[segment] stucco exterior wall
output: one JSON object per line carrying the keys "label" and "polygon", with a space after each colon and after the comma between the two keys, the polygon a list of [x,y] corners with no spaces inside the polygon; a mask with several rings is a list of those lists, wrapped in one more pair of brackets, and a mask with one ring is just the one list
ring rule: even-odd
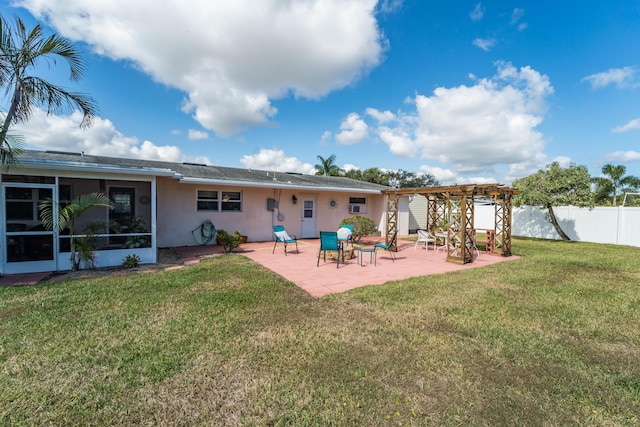
{"label": "stucco exterior wall", "polygon": [[[319,236],[319,230],[336,230],[343,218],[352,216],[349,212],[349,197],[367,197],[367,211],[364,215],[379,223],[384,213],[384,196],[380,194],[364,194],[349,192],[300,191],[296,190],[190,184],[185,184],[169,178],[158,178],[157,183],[158,210],[157,217],[157,229],[158,247],[171,247],[199,245],[200,226],[207,220],[211,221],[217,229],[223,229],[231,233],[236,230],[247,236],[249,241],[272,241],[272,225],[284,225],[290,234],[301,236],[303,204],[303,199],[313,199],[315,207],[315,237]],[[242,195],[242,212],[197,211],[197,190],[241,191]],[[278,201],[278,208],[271,211],[267,210],[267,198],[272,198]],[[297,203],[293,204],[292,195],[297,197]]]}

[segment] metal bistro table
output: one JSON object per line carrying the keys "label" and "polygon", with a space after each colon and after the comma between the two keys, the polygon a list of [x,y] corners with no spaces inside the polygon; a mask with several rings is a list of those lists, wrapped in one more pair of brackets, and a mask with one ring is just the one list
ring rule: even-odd
{"label": "metal bistro table", "polygon": [[378,249],[374,246],[370,246],[372,247],[362,247],[358,248],[359,256],[359,262],[360,266],[363,266],[363,253],[369,253],[370,255],[370,259],[369,264],[373,261],[375,267],[377,264],[377,254],[376,249]]}

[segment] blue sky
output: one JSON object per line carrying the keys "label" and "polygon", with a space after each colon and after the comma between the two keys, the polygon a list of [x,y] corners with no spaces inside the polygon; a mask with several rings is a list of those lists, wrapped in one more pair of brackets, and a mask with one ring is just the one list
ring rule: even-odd
{"label": "blue sky", "polygon": [[147,0],[19,0],[1,3],[0,12],[6,19],[17,14],[30,26],[38,22],[75,42],[88,61],[88,70],[80,84],[67,81],[65,64],[38,68],[35,73],[72,90],[91,94],[99,104],[100,116],[90,129],[80,130],[78,113],[50,117],[36,110],[30,122],[19,127],[30,148],[75,151],[94,154],[312,173],[319,156],[335,155],[339,167],[396,169],[433,174],[442,184],[509,182],[536,171],[552,161],[586,165],[595,177],[606,163],[626,165],[628,174],[640,176],[640,48],[640,4],[632,1],[469,1],[439,2],[423,0],[194,0],[161,4]]}

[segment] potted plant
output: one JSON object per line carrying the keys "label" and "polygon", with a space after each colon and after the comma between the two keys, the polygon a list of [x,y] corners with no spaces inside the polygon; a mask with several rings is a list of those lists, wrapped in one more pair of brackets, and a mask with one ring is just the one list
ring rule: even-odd
{"label": "potted plant", "polygon": [[226,231],[222,229],[217,229],[217,243],[222,246],[225,253],[231,252],[231,251],[239,246],[243,241],[243,237],[239,231],[237,230],[232,234],[230,234]]}

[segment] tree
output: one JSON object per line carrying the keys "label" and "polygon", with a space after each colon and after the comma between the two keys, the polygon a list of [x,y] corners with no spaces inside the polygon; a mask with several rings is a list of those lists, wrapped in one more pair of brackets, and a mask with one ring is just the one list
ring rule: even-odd
{"label": "tree", "polygon": [[392,171],[388,173],[389,179],[389,185],[398,188],[420,188],[440,185],[436,178],[429,174],[408,172],[401,169],[396,171]]}
{"label": "tree", "polygon": [[629,175],[625,176],[626,167],[622,165],[615,166],[611,164],[607,164],[602,167],[602,172],[603,176],[593,178],[593,181],[596,185],[595,193],[596,201],[601,203],[611,197],[613,206],[617,206],[617,197],[628,191],[635,192],[640,186],[640,178]]}
{"label": "tree", "polygon": [[28,121],[34,107],[41,107],[49,114],[59,113],[68,107],[81,109],[83,116],[82,127],[89,126],[97,111],[97,106],[93,99],[87,95],[70,92],[63,88],[52,84],[39,77],[29,74],[42,62],[56,64],[56,59],[62,59],[68,63],[70,71],[70,81],[78,81],[85,72],[85,64],[79,52],[69,40],[56,34],[45,38],[41,24],[28,31],[21,19],[16,17],[13,28],[0,14],[0,86],[4,87],[10,103],[7,110],[3,115],[4,120],[0,129],[0,164],[7,166],[15,162],[21,148],[15,144],[21,140],[9,134],[10,126]]}
{"label": "tree", "polygon": [[340,176],[340,168],[335,164],[336,156],[337,155],[333,154],[326,158],[326,159],[319,155],[317,157],[318,160],[320,160],[320,163],[315,165],[316,175],[333,176]]}
{"label": "tree", "polygon": [[[95,207],[107,207],[111,210],[112,206],[107,196],[101,193],[91,193],[77,197],[64,207],[50,199],[43,201],[39,204],[40,215],[44,228],[48,230],[54,230],[55,227],[60,231],[69,228],[71,261],[73,271],[78,271],[81,259],[80,250],[88,240],[76,234],[76,226],[79,219],[88,209]],[[87,224],[87,228],[91,233],[95,233],[96,223]]]}
{"label": "tree", "polygon": [[547,211],[549,220],[563,240],[567,241],[571,240],[561,228],[553,211],[553,207],[569,205],[584,207],[586,206],[593,207],[594,203],[593,194],[590,189],[591,179],[586,166],[572,164],[566,168],[561,167],[558,162],[553,162],[535,173],[513,182],[513,187],[521,191],[521,194],[514,197],[514,206],[524,205],[539,206]]}
{"label": "tree", "polygon": [[389,185],[389,177],[387,173],[377,168],[374,167],[366,169],[362,172],[361,179],[363,181],[383,185]]}

